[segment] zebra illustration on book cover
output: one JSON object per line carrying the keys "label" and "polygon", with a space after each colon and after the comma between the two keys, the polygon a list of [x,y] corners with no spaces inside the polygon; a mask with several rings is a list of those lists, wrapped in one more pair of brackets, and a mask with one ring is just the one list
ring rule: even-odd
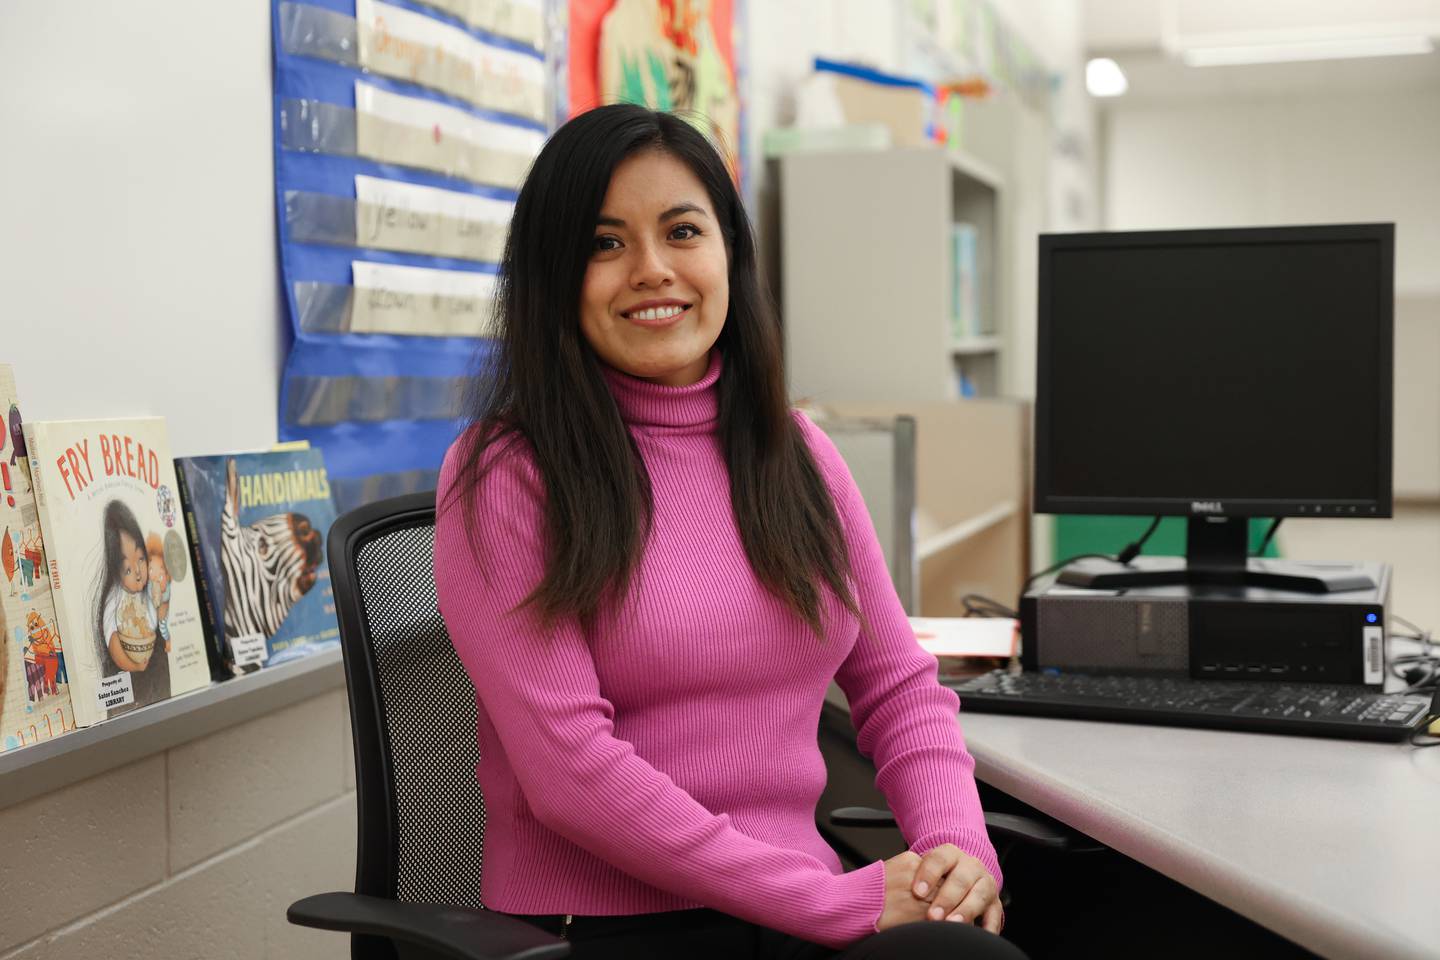
{"label": "zebra illustration on book cover", "polygon": [[83,727],[209,684],[198,600],[190,571],[189,550],[176,495],[176,480],[165,421],[159,417],[116,420],[35,422],[25,424],[24,432],[47,554],[59,636],[63,639],[76,724]]}
{"label": "zebra illustration on book cover", "polygon": [[11,366],[0,363],[0,412],[4,412],[6,430],[0,437],[0,567],[5,577],[0,586],[0,752],[53,738],[75,728],[63,644],[56,623],[45,560],[45,550],[25,448],[19,404]]}
{"label": "zebra illustration on book cover", "polygon": [[322,455],[319,449],[180,458],[181,491],[204,599],[204,615],[212,669],[218,677],[248,672],[338,645],[338,630],[328,569],[325,563],[324,541],[336,514]]}

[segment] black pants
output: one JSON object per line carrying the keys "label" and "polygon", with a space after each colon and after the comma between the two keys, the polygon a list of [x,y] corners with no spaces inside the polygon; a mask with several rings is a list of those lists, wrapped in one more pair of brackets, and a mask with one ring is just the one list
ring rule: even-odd
{"label": "black pants", "polygon": [[[1026,960],[1019,948],[978,926],[941,921],[906,924],[869,936],[841,952],[705,908],[679,911],[615,917],[574,917],[567,930],[576,960],[802,960],[968,960]],[[565,920],[560,916],[513,916],[558,936]]]}

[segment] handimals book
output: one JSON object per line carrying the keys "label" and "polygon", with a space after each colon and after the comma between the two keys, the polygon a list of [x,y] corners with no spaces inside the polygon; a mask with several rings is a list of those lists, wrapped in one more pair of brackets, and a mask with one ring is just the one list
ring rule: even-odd
{"label": "handimals book", "polygon": [[49,567],[50,585],[65,653],[76,725],[83,727],[209,684],[210,678],[188,543],[165,422],[162,418],[29,422],[23,427]]}
{"label": "handimals book", "polygon": [[185,458],[177,461],[194,560],[198,573],[212,668],[220,676],[248,672],[339,645],[333,592],[325,556],[325,540],[336,513],[321,450],[307,449]]}

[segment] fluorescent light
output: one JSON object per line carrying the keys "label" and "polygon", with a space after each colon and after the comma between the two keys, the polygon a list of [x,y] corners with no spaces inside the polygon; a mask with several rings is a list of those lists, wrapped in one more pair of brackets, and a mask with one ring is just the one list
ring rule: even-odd
{"label": "fluorescent light", "polygon": [[1086,65],[1086,87],[1090,95],[1097,97],[1109,97],[1123,95],[1128,90],[1128,82],[1122,70],[1112,58],[1096,58],[1088,61]]}
{"label": "fluorescent light", "polygon": [[1340,59],[1431,53],[1435,47],[1427,36],[1406,36],[1334,39],[1275,43],[1196,47],[1180,51],[1183,61],[1189,66],[1214,66]]}

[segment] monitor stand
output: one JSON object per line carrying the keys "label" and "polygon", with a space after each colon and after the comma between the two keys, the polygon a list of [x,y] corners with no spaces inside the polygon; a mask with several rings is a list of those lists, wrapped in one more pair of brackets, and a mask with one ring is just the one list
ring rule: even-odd
{"label": "monitor stand", "polygon": [[1057,579],[1057,584],[1093,589],[1122,589],[1152,586],[1188,585],[1239,586],[1311,593],[1326,593],[1375,588],[1374,581],[1361,564],[1314,564],[1248,558],[1248,519],[1235,517],[1189,517],[1185,558],[1147,558],[1143,569],[1109,561],[1081,561],[1067,566]]}

